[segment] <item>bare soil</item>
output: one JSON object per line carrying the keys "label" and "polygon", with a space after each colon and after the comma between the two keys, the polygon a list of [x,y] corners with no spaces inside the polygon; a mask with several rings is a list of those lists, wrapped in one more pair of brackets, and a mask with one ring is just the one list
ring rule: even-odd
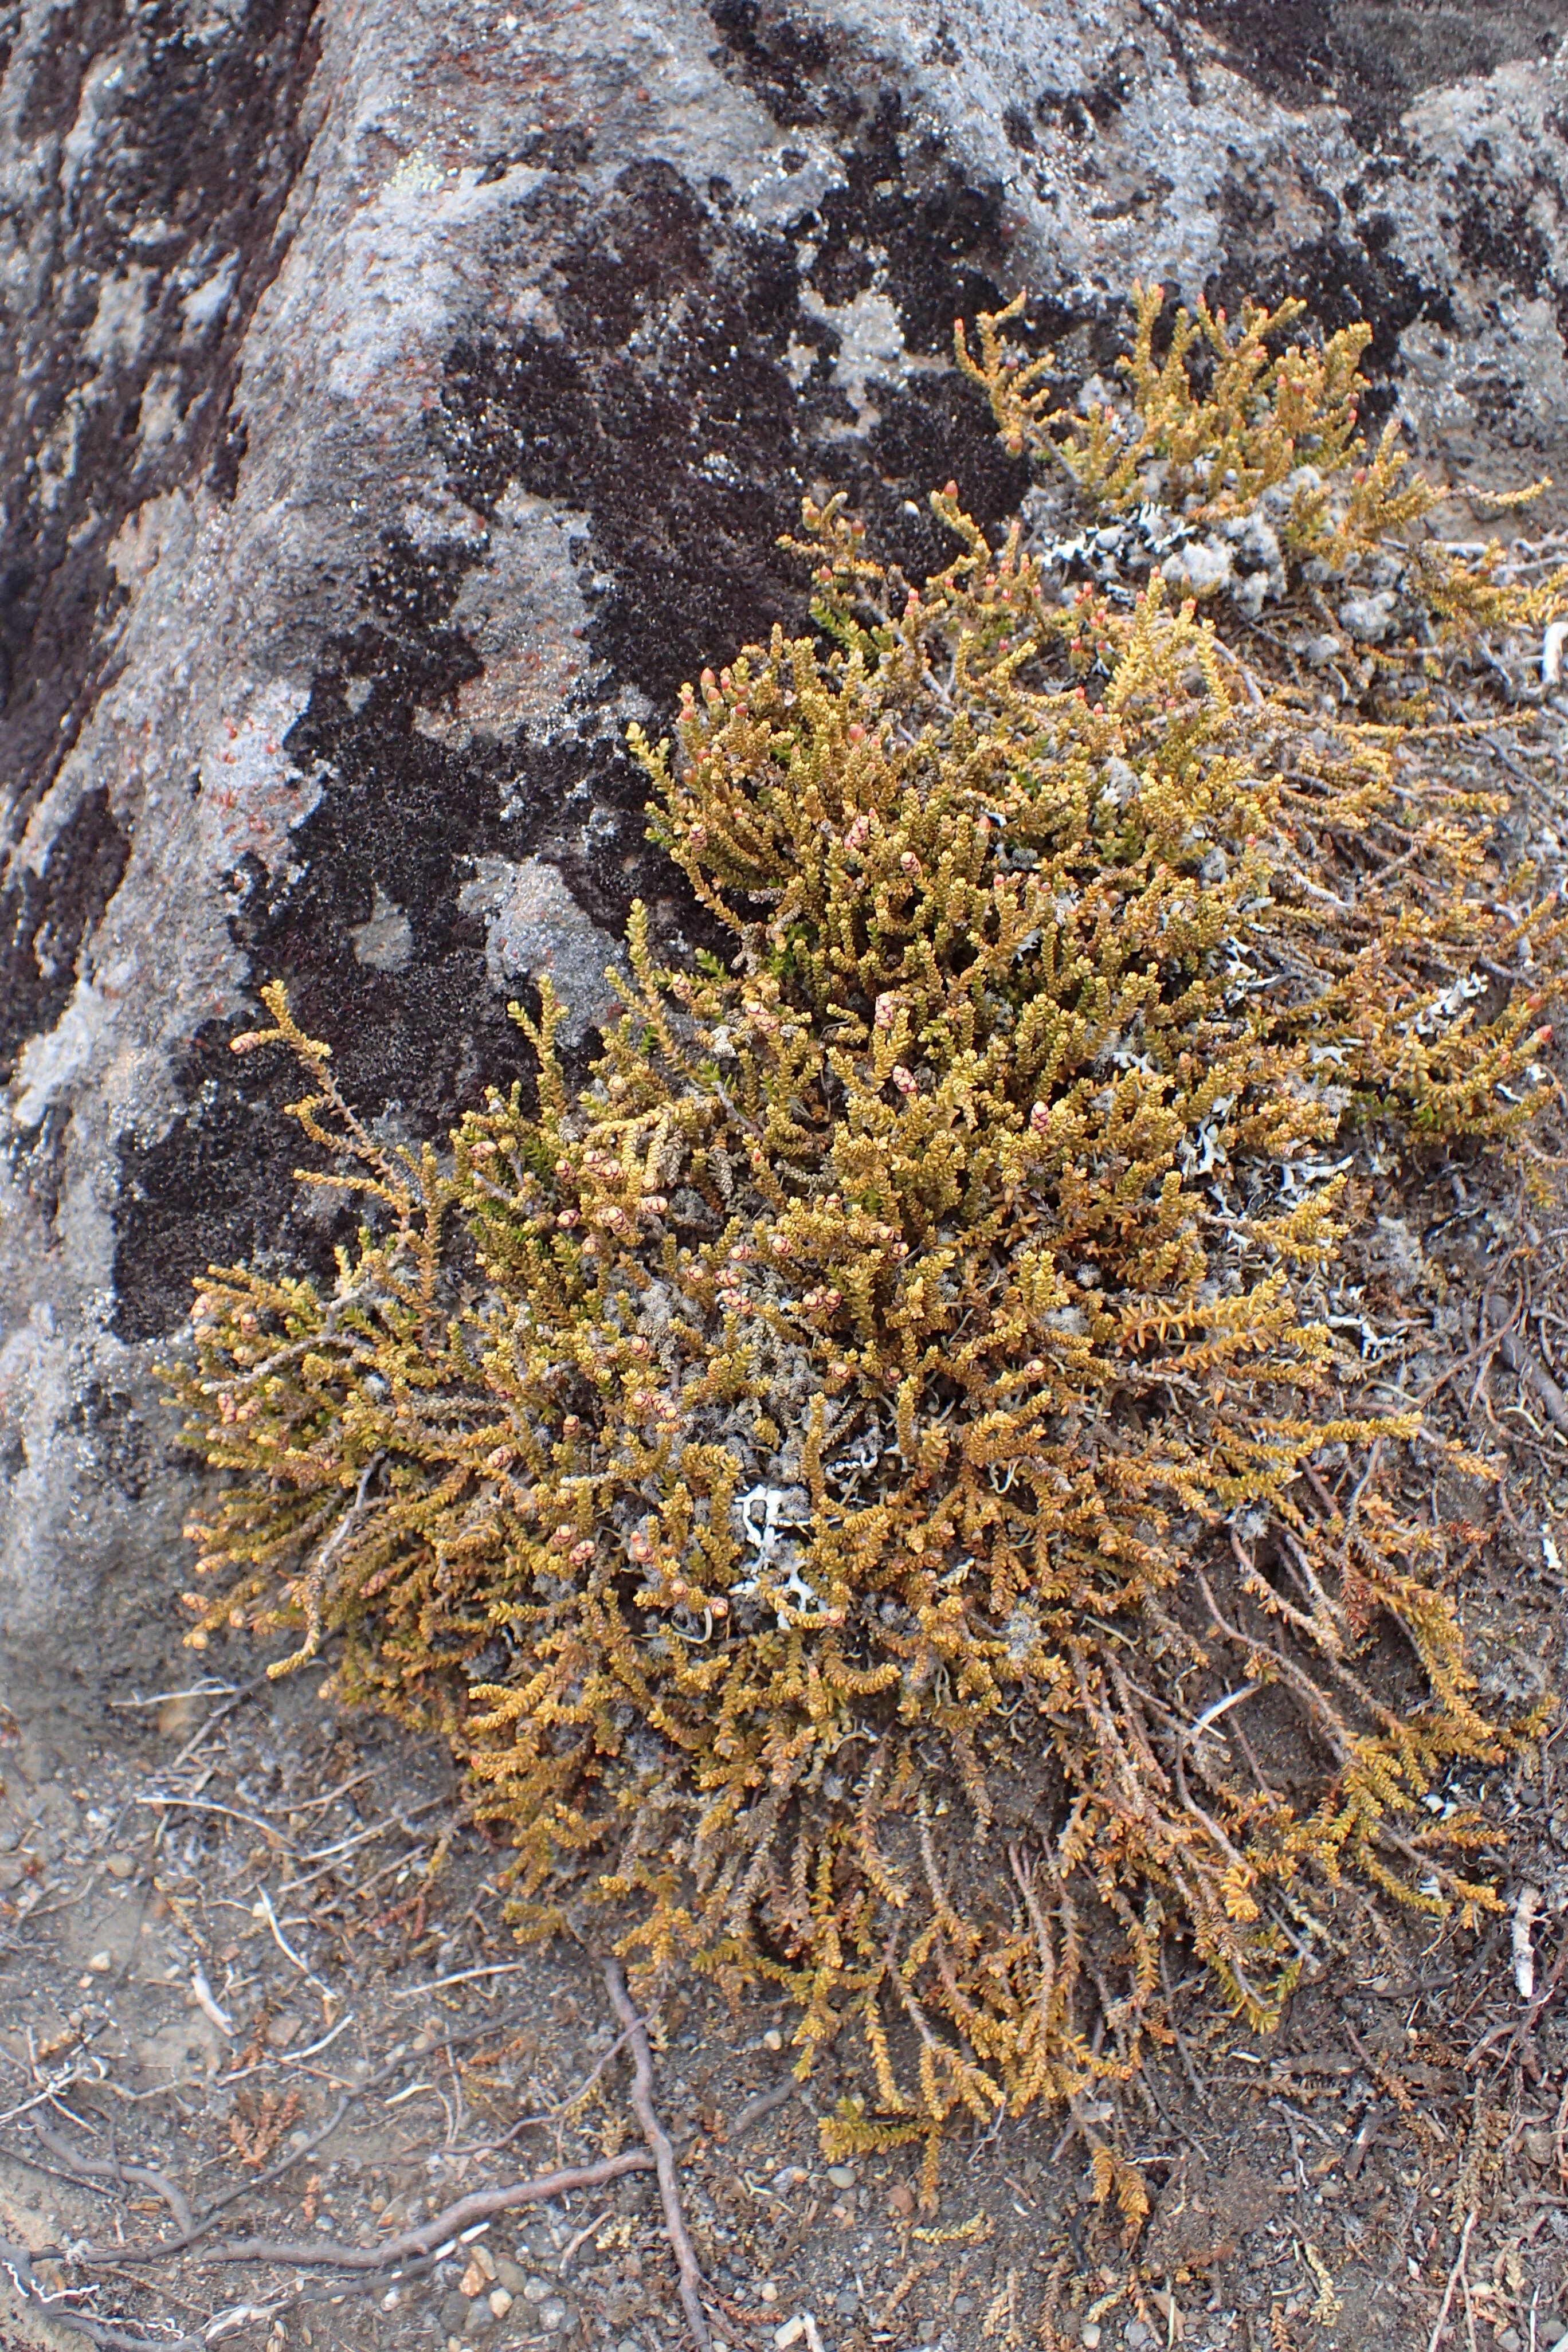
{"label": "bare soil", "polygon": [[[596,1957],[576,1945],[520,1949],[504,1921],[504,1858],[470,1822],[441,1748],[379,1721],[323,1709],[313,1674],[270,1685],[237,1643],[229,1685],[176,1664],[164,1695],[116,1702],[93,1739],[47,1710],[0,1718],[0,2230],[13,2261],[0,2280],[0,2341],[21,2347],[99,2342],[327,2347],[558,2346],[667,2352],[689,2342],[652,2173],[502,2212],[436,2259],[357,2275],[329,2261],[239,2261],[227,2250],[245,2240],[374,2248],[475,2193],[637,2147],[628,2073]],[[856,2083],[853,2053],[794,2086],[788,2011],[752,1999],[733,2013],[704,1986],[678,1990],[651,2020],[657,2106],[672,2140],[714,2340],[734,2352],[1007,2346],[1152,2347],[1554,2346],[1568,2327],[1568,1790],[1552,1737],[1488,1790],[1511,1888],[1537,1887],[1533,1999],[1520,1997],[1507,1915],[1479,1937],[1342,1905],[1343,1950],[1305,1981],[1272,2041],[1237,2039],[1208,2012],[1198,1979],[1176,1987],[1182,2035],[1124,2095],[1114,2128],[1142,2170],[1155,2210],[1134,2247],[1093,2195],[1083,2138],[1040,2116],[950,2145],[935,2215],[918,2210],[912,2166],[888,2157],[830,2170],[819,2156],[814,2113]],[[1477,1573],[1469,1612],[1480,1648],[1524,1681],[1563,1675],[1562,1585],[1542,1562],[1536,1576]],[[182,2199],[205,2235],[150,2263],[134,2259],[181,2234]],[[40,2295],[75,2315],[68,2326],[38,2315]]]}

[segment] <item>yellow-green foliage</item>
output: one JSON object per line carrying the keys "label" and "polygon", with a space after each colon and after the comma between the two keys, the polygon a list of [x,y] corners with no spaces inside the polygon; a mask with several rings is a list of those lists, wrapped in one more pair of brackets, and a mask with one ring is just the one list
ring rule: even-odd
{"label": "yellow-green foliage", "polygon": [[[1129,394],[1125,407],[1097,401],[1085,413],[1052,405],[1056,353],[1029,356],[1005,331],[1025,314],[1026,295],[976,321],[981,355],[973,357],[962,320],[954,330],[958,366],[985,394],[1008,451],[1062,466],[1094,508],[1117,515],[1163,509],[1192,532],[1214,526],[1231,538],[1249,521],[1269,524],[1292,588],[1331,586],[1355,578],[1369,557],[1397,553],[1405,589],[1419,617],[1443,633],[1461,624],[1486,627],[1550,619],[1568,594],[1568,570],[1561,570],[1527,594],[1506,593],[1493,578],[1501,550],[1491,546],[1479,562],[1459,562],[1437,544],[1394,545],[1393,536],[1430,514],[1439,494],[1410,467],[1391,420],[1370,458],[1355,429],[1363,384],[1357,372],[1373,331],[1359,321],[1321,343],[1280,341],[1305,317],[1306,303],[1289,297],[1272,310],[1247,300],[1237,330],[1200,298],[1195,313],[1178,309],[1163,359],[1153,351],[1165,298],[1161,285],[1133,286],[1134,341],[1120,365]],[[1480,499],[1492,511],[1528,504],[1550,482]],[[1428,625],[1409,641],[1429,650],[1436,638]]]}
{"label": "yellow-green foliage", "polygon": [[[575,1095],[556,1065],[550,991],[537,1024],[538,1100],[492,1098],[441,1154],[389,1149],[358,1122],[273,987],[270,1031],[311,1073],[299,1119],[366,1212],[332,1289],[237,1268],[198,1286],[191,1435],[220,1473],[203,1518],[198,1626],[302,1624],[301,1658],[340,1633],[342,1688],[450,1730],[488,1812],[512,1834],[527,1924],[542,1931],[598,1897],[634,1959],[786,1989],[807,2050],[858,2021],[878,2087],[829,2127],[838,2148],[933,2134],[949,2114],[1070,2099],[1091,2123],[1095,2078],[1126,2075],[1157,2018],[1162,1940],[1191,1937],[1233,2007],[1263,2025],[1294,1977],[1310,1888],[1352,1870],[1428,1908],[1494,1905],[1464,1874],[1465,1824],[1435,1828],[1419,1802],[1454,1759],[1492,1756],[1427,1528],[1400,1519],[1385,1475],[1415,1423],[1346,1417],[1321,1287],[1355,1201],[1340,1146],[1355,1118],[1413,1137],[1502,1137],[1539,1099],[1542,992],[1562,971],[1563,923],[1518,870],[1500,892],[1492,807],[1445,783],[1395,730],[1332,719],[1257,674],[1155,579],[1135,602],[1068,596],[1016,529],[997,546],[944,494],[956,560],[918,591],[874,563],[837,502],[805,512],[821,635],[752,649],[684,695],[673,749],[636,739],[663,841],[734,947],[731,963],[660,971],[635,917],[624,1014]],[[1297,414],[1244,341],[1205,408],[1160,433],[1195,480],[1223,455],[1241,486],[1280,478]],[[1294,1718],[1318,1790],[1304,1807],[1238,1760],[1216,1702],[1247,1683]],[[1311,363],[1320,466],[1349,461],[1354,333]],[[1139,2191],[1105,2151],[1103,2179],[1135,2217]]]}
{"label": "yellow-green foliage", "polygon": [[[1306,315],[1306,303],[1291,297],[1274,309],[1245,303],[1239,333],[1201,298],[1195,314],[1179,310],[1165,356],[1157,362],[1152,345],[1165,299],[1161,285],[1133,287],[1134,338],[1121,366],[1134,414],[1124,422],[1107,403],[1092,404],[1086,416],[1050,406],[1055,352],[1026,360],[1001,331],[1025,314],[1026,295],[977,321],[982,358],[972,360],[962,321],[954,331],[958,364],[988,394],[1001,436],[1011,454],[1055,455],[1093,502],[1124,511],[1156,489],[1166,503],[1215,516],[1241,513],[1305,464],[1328,476],[1342,472],[1361,448],[1355,435],[1361,357],[1372,340],[1372,329],[1358,321],[1320,346],[1293,344],[1271,353],[1268,343]],[[1430,508],[1432,492],[1416,482],[1401,508],[1382,514],[1385,527],[1403,523]],[[1200,354],[1208,360],[1210,382],[1200,390],[1192,362]]]}

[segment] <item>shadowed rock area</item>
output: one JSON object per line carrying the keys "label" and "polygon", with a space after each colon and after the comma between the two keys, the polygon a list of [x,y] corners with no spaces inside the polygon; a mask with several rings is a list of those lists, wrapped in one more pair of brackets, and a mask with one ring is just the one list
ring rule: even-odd
{"label": "shadowed rock area", "polygon": [[1565,469],[1567,9],[1538,0],[1479,10],[1408,0],[916,5],[891,20],[856,5],[401,5],[246,0],[217,9],[22,5],[0,19],[0,1053],[8,1087],[0,1212],[0,1619],[6,1658],[65,1666],[81,1695],[167,1649],[190,1471],[157,1402],[159,1353],[177,1345],[195,1271],[271,1250],[327,1264],[334,1232],[294,1191],[293,1073],[226,1049],[278,976],[360,1104],[425,1137],[523,1066],[506,1000],[551,968],[588,1050],[614,940],[639,894],[667,947],[702,936],[674,877],[647,844],[625,724],[661,721],[683,677],[804,608],[800,566],[776,546],[807,489],[847,488],[883,550],[917,570],[941,560],[925,493],[953,475],[983,520],[1005,513],[1024,487],[949,361],[952,319],[1030,286],[1037,318],[1084,375],[1110,362],[1130,280],[1156,275],[1181,295],[1300,292],[1325,328],[1368,317],[1377,413],[1400,415],[1428,468],[1460,488]]}

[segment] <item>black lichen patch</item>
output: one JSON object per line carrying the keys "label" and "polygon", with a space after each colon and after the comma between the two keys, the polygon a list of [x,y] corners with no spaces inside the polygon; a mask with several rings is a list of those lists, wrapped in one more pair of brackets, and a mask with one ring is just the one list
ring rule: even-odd
{"label": "black lichen patch", "polygon": [[860,65],[845,33],[791,8],[763,7],[757,0],[710,0],[709,13],[722,37],[721,56],[764,105],[774,121],[784,129],[826,126],[841,134],[851,131],[865,112],[863,93],[855,88]]}
{"label": "black lichen patch", "polygon": [[1383,0],[1373,9],[1362,0],[1188,0],[1190,15],[1219,42],[1225,58],[1270,97],[1289,108],[1337,102],[1350,110],[1352,133],[1370,147],[1385,135],[1413,98],[1423,89],[1487,72],[1510,60],[1550,55],[1566,30],[1560,0],[1489,0],[1481,7],[1468,0]]}
{"label": "black lichen patch", "polygon": [[758,240],[742,268],[721,274],[710,264],[707,209],[668,168],[650,164],[625,175],[607,211],[573,224],[574,192],[550,189],[520,226],[522,236],[566,229],[559,290],[552,299],[565,334],[466,337],[452,352],[437,432],[454,488],[487,516],[510,484],[590,514],[595,568],[606,582],[591,627],[595,652],[660,703],[739,627],[763,628],[798,609],[793,581],[771,544],[794,520],[803,488],[792,386],[779,362],[795,314],[797,289],[784,248]]}
{"label": "black lichen patch", "polygon": [[68,1417],[68,1425],[79,1436],[89,1440],[110,1484],[130,1502],[139,1502],[143,1499],[164,1445],[148,1429],[132,1392],[94,1377],[76,1396]]}
{"label": "black lichen patch", "polygon": [[[289,745],[299,766],[328,768],[331,781],[314,811],[293,831],[290,866],[274,876],[254,864],[231,877],[232,929],[258,979],[281,976],[333,1044],[347,1091],[408,1137],[438,1136],[492,1084],[521,1073],[521,1042],[486,974],[484,922],[458,904],[475,855],[526,856],[542,806],[569,796],[595,754],[574,744],[552,752],[520,786],[498,747],[455,752],[418,730],[415,713],[448,698],[480,666],[449,616],[466,566],[447,550],[432,556],[397,539],[384,547],[362,588],[366,621],[332,648]],[[296,1193],[281,1074],[228,1054],[229,1028],[212,1024],[198,1035],[174,1076],[183,1108],[163,1136],[122,1146],[115,1281],[118,1330],[128,1339],[155,1336],[184,1319],[194,1275],[254,1249],[285,1248],[321,1268],[340,1234]],[[353,930],[372,918],[379,898],[400,908],[409,926],[408,955],[399,970],[379,970],[358,960]]]}
{"label": "black lichen patch", "polygon": [[[283,978],[301,1019],[332,1042],[345,1094],[410,1137],[439,1137],[494,1084],[509,1084],[526,1056],[486,968],[483,919],[459,904],[476,857],[549,856],[595,922],[618,932],[635,895],[652,905],[659,936],[706,937],[684,879],[647,844],[644,795],[606,706],[631,685],[663,715],[684,679],[738,643],[805,620],[803,566],[774,542],[798,525],[802,493],[826,479],[847,487],[918,574],[948,556],[924,501],[931,485],[960,467],[987,520],[1015,505],[1026,476],[999,453],[980,405],[952,373],[872,383],[876,412],[861,434],[832,370],[838,333],[807,303],[792,244],[739,225],[662,164],[637,166],[591,206],[566,150],[500,237],[498,266],[555,251],[550,300],[560,332],[501,334],[480,321],[454,345],[431,431],[448,489],[488,523],[509,484],[588,516],[588,553],[581,568],[595,672],[557,729],[456,749],[421,730],[417,715],[449,708],[481,664],[452,616],[464,575],[486,552],[482,535],[428,551],[389,539],[360,589],[361,623],[333,646],[289,744],[297,765],[329,778],[317,809],[293,832],[290,870],[236,876],[234,929],[256,979]],[[164,1136],[126,1145],[116,1281],[121,1331],[145,1338],[184,1320],[193,1274],[274,1246],[321,1265],[334,1236],[331,1223],[302,1223],[278,1072],[232,1056],[216,1029],[197,1040],[177,1078],[184,1108]],[[930,141],[906,149],[893,106],[868,121],[849,162],[849,187],[800,228],[836,266],[857,250],[878,249],[878,284],[898,307],[912,349],[939,350],[959,309],[994,298],[1004,256],[994,193],[973,194]],[[369,970],[356,959],[353,936],[381,894],[406,918],[411,952],[399,971]]]}
{"label": "black lichen patch", "polygon": [[[0,549],[0,771],[16,790],[13,821],[24,825],[115,668],[115,620],[122,599],[106,553],[124,518],[147,498],[203,475],[231,491],[240,447],[231,405],[241,344],[255,306],[282,258],[277,226],[304,152],[300,110],[316,58],[315,0],[256,0],[216,39],[168,0],[132,9],[119,0],[72,0],[53,16],[47,46],[8,66],[13,79],[24,73],[16,126],[51,194],[23,228],[46,290],[17,312],[0,352],[0,461],[6,491]],[[68,172],[59,150],[66,134],[85,122],[92,132]]]}
{"label": "black lichen patch", "polygon": [[184,1319],[192,1280],[209,1264],[227,1264],[249,1249],[263,1255],[275,1247],[323,1274],[330,1259],[331,1232],[301,1218],[291,1175],[300,1155],[279,1133],[280,1091],[237,1075],[223,1024],[205,1024],[172,1073],[183,1107],[167,1134],[154,1140],[130,1135],[121,1141],[115,1269],[116,1329],[124,1339],[156,1338]]}
{"label": "black lichen patch", "polygon": [[908,124],[898,93],[887,91],[844,162],[845,181],[826,196],[819,213],[801,224],[804,234],[822,238],[811,279],[826,300],[837,299],[823,279],[849,251],[877,251],[879,280],[897,303],[906,344],[913,352],[946,357],[950,352],[953,318],[991,303],[1008,273],[1008,256],[1003,230],[1003,191],[996,183],[972,184],[938,141]]}
{"label": "black lichen patch", "polygon": [[26,863],[0,895],[0,1081],[9,1080],[26,1038],[50,1030],[63,1012],[76,983],[81,948],[119,885],[130,856],[130,841],[111,813],[107,792],[99,786],[85,793],[55,837],[38,872]]}
{"label": "black lichen patch", "polygon": [[1394,406],[1401,362],[1398,338],[1418,318],[1453,325],[1449,289],[1424,282],[1392,251],[1394,222],[1387,212],[1371,208],[1359,220],[1325,189],[1314,191],[1326,223],[1322,236],[1268,253],[1274,214],[1270,199],[1245,177],[1232,175],[1221,193],[1229,260],[1205,283],[1207,300],[1235,311],[1248,292],[1271,305],[1292,294],[1305,301],[1311,324],[1326,336],[1360,320],[1372,327],[1372,340],[1362,362],[1368,387],[1360,405],[1363,425],[1370,433],[1380,429]]}
{"label": "black lichen patch", "polygon": [[923,501],[931,482],[962,464],[984,517],[1004,512],[1020,484],[953,379],[922,374],[917,393],[895,380],[873,387],[879,423],[859,436],[833,371],[839,333],[825,316],[875,285],[895,305],[910,350],[941,350],[958,310],[994,299],[1004,257],[995,192],[973,192],[932,143],[900,141],[895,106],[877,116],[846,163],[847,184],[795,227],[816,247],[809,301],[791,245],[728,222],[665,165],[643,164],[623,174],[607,206],[586,215],[573,187],[547,188],[526,210],[519,236],[561,235],[559,278],[551,299],[563,333],[468,337],[453,351],[437,430],[454,488],[488,515],[509,484],[587,511],[600,593],[589,633],[595,654],[660,707],[719,650],[805,616],[801,566],[775,543],[796,526],[802,492],[823,479],[847,488],[910,568],[922,572],[943,553]]}
{"label": "black lichen patch", "polygon": [[1086,140],[1111,126],[1148,68],[1144,54],[1134,43],[1123,42],[1100,65],[1091,83],[1075,89],[1049,86],[1038,91],[1035,102],[1035,117],[1042,129],[1060,129],[1075,140]]}
{"label": "black lichen patch", "polygon": [[1568,341],[1568,289],[1554,277],[1551,249],[1537,215],[1542,210],[1554,217],[1562,208],[1562,190],[1542,173],[1524,181],[1500,172],[1491,142],[1482,137],[1454,175],[1460,204],[1458,252],[1467,268],[1516,289],[1528,299],[1543,297],[1553,303],[1560,331]]}

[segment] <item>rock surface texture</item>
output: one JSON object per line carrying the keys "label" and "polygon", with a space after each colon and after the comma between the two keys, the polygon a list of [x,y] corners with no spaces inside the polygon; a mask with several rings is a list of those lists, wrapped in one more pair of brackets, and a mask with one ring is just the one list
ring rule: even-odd
{"label": "rock surface texture", "polygon": [[1037,313],[1087,375],[1111,363],[1129,280],[1156,275],[1184,295],[1300,292],[1326,328],[1365,315],[1379,412],[1401,414],[1428,467],[1458,486],[1568,471],[1568,9],[1562,0],[916,0],[894,16],[847,0],[21,0],[0,18],[0,1070],[8,1087],[0,1213],[0,1634],[14,1704],[50,1664],[94,1686],[168,1651],[190,1468],[172,1449],[156,1374],[205,1264],[277,1248],[321,1260],[332,1236],[292,1186],[291,1071],[226,1049],[277,975],[361,1105],[425,1136],[522,1064],[506,999],[549,968],[586,1040],[633,895],[672,941],[690,913],[646,842],[625,722],[662,720],[682,679],[803,607],[798,567],[774,547],[806,488],[844,486],[907,568],[941,558],[925,493],[952,475],[983,518],[1005,512],[1025,488],[949,361],[952,319],[1030,286]]}

